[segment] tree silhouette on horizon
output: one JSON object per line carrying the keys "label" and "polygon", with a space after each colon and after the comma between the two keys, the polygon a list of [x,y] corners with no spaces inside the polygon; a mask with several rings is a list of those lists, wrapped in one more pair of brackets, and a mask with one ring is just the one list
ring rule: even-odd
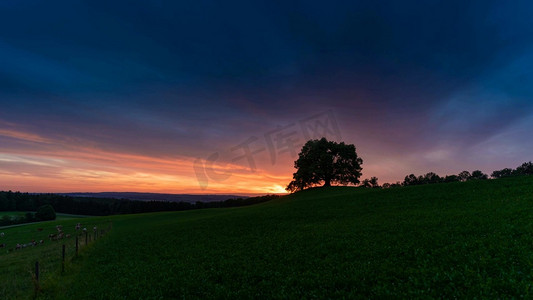
{"label": "tree silhouette on horizon", "polygon": [[291,192],[302,190],[306,188],[316,186],[322,184],[326,187],[335,184],[358,184],[362,169],[361,165],[363,162],[361,158],[357,156],[356,149],[353,144],[337,143],[323,138],[319,140],[310,140],[303,146],[298,158],[293,165],[298,170],[293,175],[293,179],[285,189]]}

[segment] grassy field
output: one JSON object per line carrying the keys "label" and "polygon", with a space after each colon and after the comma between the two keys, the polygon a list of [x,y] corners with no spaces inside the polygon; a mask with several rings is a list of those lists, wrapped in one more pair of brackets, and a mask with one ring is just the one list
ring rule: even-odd
{"label": "grassy field", "polygon": [[[88,217],[90,216],[82,215],[77,215],[60,213],[56,213],[56,217],[61,220],[62,219],[81,218]],[[24,215],[28,212],[18,211],[0,211],[0,217],[5,216],[3,215],[12,216],[26,216]],[[36,212],[32,212],[30,213],[34,213]]]}
{"label": "grassy field", "polygon": [[[64,221],[74,219],[78,220],[75,222],[79,222],[82,221],[77,219],[90,217],[92,216],[82,215],[75,215],[71,214],[57,213],[56,216],[56,221]],[[41,223],[45,222],[45,223],[49,221],[41,221],[39,222],[24,223],[16,224],[12,225],[0,226],[0,231],[5,231],[5,229],[9,228],[29,225]],[[7,211],[5,212],[0,212],[0,218],[5,215],[12,217],[21,216],[25,216],[26,212],[16,211]]]}
{"label": "grassy field", "polygon": [[1,211],[0,213],[0,217],[7,216],[5,215],[10,216],[24,216],[25,214],[25,212],[15,211]]}
{"label": "grassy field", "polygon": [[[75,256],[75,224],[80,222],[92,232],[93,227],[96,226],[102,229],[110,226],[109,218],[92,218],[82,219],[67,215],[64,219],[60,218],[56,221],[50,221],[17,225],[0,229],[5,234],[0,239],[0,243],[6,246],[0,249],[0,299],[23,299],[33,297],[34,285],[32,278],[36,261],[40,262],[40,275],[43,280],[54,278],[60,274],[61,268],[62,245],[66,244],[66,255],[69,259]],[[59,241],[52,241],[48,238],[49,234],[57,233],[56,225],[62,225],[65,233],[72,236]],[[90,244],[86,248],[84,236],[80,242],[82,252],[90,248]],[[26,248],[15,250],[17,244],[27,244]],[[38,245],[29,246],[34,240]]]}
{"label": "grassy field", "polygon": [[[67,214],[61,213],[56,213],[56,219],[59,220],[68,220],[72,219],[87,218],[92,216],[82,215]],[[82,220],[77,220],[80,221]]]}
{"label": "grassy field", "polygon": [[[531,297],[533,280],[533,176],[496,180],[419,186],[384,190],[335,187],[305,191],[270,202],[249,207],[119,216],[112,217],[114,230],[84,250],[79,258],[69,263],[63,275],[57,271],[42,281],[40,299],[164,299],[187,298],[391,298],[494,298]],[[1,257],[2,261],[11,260],[13,265],[30,264],[33,259],[22,258],[20,252],[11,257]],[[25,268],[23,276],[28,277],[29,270]]]}

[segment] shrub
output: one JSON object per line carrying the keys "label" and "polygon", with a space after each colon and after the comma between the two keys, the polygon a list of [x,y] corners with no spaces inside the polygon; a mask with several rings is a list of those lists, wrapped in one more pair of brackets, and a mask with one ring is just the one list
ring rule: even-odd
{"label": "shrub", "polygon": [[35,218],[37,221],[54,220],[56,219],[56,214],[54,208],[49,204],[45,204],[47,205],[40,206],[35,214]]}

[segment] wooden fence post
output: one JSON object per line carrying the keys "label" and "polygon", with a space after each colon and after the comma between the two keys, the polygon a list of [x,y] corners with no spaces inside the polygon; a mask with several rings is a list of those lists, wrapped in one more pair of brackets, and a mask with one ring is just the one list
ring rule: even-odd
{"label": "wooden fence post", "polygon": [[35,263],[35,279],[37,283],[39,280],[39,263],[37,260]]}
{"label": "wooden fence post", "polygon": [[63,244],[62,247],[62,273],[64,273],[65,269],[65,244]]}
{"label": "wooden fence post", "polygon": [[35,269],[34,286],[34,298],[36,298],[40,288],[39,287],[39,263],[37,260],[35,263]]}

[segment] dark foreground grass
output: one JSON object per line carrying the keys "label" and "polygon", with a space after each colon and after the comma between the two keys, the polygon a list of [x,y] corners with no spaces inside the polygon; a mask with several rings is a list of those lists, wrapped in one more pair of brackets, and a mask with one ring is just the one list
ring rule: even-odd
{"label": "dark foreground grass", "polygon": [[[62,245],[65,244],[67,263],[75,254],[75,223],[80,222],[91,230],[95,226],[102,229],[108,227],[110,223],[109,219],[101,217],[74,219],[70,217],[66,219],[61,219],[57,221],[50,221],[17,225],[0,229],[5,235],[0,237],[0,244],[6,244],[0,250],[0,299],[24,299],[33,296],[35,287],[33,279],[36,261],[40,262],[40,277],[44,280],[54,279],[61,273],[62,251]],[[57,233],[56,225],[62,225],[64,232],[72,236],[59,241],[51,241],[47,236],[52,233]],[[85,240],[81,238],[80,245],[81,253],[91,245],[85,246]],[[27,244],[26,248],[15,250],[17,244]],[[38,245],[28,246],[32,241],[36,241]],[[39,240],[43,240],[42,245]]]}
{"label": "dark foreground grass", "polygon": [[71,265],[68,272],[44,282],[41,298],[90,299],[261,298],[489,298],[532,297],[533,265],[533,176],[498,180],[432,185],[384,190],[345,188],[316,189],[299,193],[271,202],[244,208],[204,210],[114,217],[114,230],[107,237],[97,242],[77,261]]}

